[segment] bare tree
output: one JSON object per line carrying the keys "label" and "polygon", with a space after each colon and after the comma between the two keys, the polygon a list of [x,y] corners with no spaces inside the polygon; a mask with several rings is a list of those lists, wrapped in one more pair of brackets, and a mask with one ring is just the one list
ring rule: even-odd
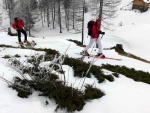
{"label": "bare tree", "polygon": [[93,17],[95,17],[95,19],[99,17],[102,18],[102,22],[101,26],[103,26],[103,28],[111,30],[110,26],[111,27],[113,25],[111,21],[110,23],[110,19],[112,19],[116,17],[117,16],[117,12],[118,8],[117,6],[120,4],[121,0],[89,0],[89,4],[88,4],[90,9],[92,12]]}
{"label": "bare tree", "polygon": [[85,4],[85,0],[84,0],[83,7],[83,15],[82,28],[82,43],[83,45],[84,37],[84,12]]}
{"label": "bare tree", "polygon": [[[84,14],[83,11],[84,8],[83,7],[84,1],[82,0],[64,0],[63,6],[64,4],[65,19],[66,27],[68,31],[76,33],[80,33],[82,32],[82,28],[83,14]],[[77,32],[74,32],[75,31]]]}
{"label": "bare tree", "polygon": [[101,14],[102,12],[103,25],[102,23],[103,28],[111,30],[113,28],[110,28],[114,25],[113,24],[111,21],[110,23],[110,19],[112,19],[116,17],[117,15],[118,7],[116,7],[120,4],[121,0],[117,0],[111,1],[112,0],[107,0],[102,3],[103,5],[104,6],[100,9],[102,9]]}
{"label": "bare tree", "polygon": [[[39,0],[39,8],[41,13],[42,23],[43,24],[45,22],[47,22],[47,26],[50,27],[50,23],[54,24],[53,25],[53,30],[55,28],[55,24],[56,16],[55,18],[56,14],[56,7],[58,7],[58,2],[55,0]],[[57,10],[58,12],[58,9]],[[58,16],[58,13],[57,14]]]}
{"label": "bare tree", "polygon": [[8,17],[10,18],[10,27],[12,23],[11,21],[13,18],[14,9],[15,5],[15,0],[4,0],[3,2],[5,6],[4,8],[6,9],[8,13]]}
{"label": "bare tree", "polygon": [[57,0],[58,4],[58,21],[60,29],[60,33],[62,33],[62,29],[61,16],[61,0]]}
{"label": "bare tree", "polygon": [[29,31],[29,36],[31,36],[31,29],[34,25],[39,16],[40,15],[38,10],[37,9],[37,0],[19,0],[17,3],[17,5],[15,9],[15,16],[17,16],[23,18],[26,24],[25,29]]}
{"label": "bare tree", "polygon": [[73,29],[77,31],[79,32],[77,33],[81,33],[82,31],[83,12],[83,0],[52,0],[39,0],[39,4],[40,16],[42,17],[40,17],[42,21],[42,25],[44,26],[44,22],[47,22],[47,26],[50,27],[52,24],[52,28],[55,29],[58,25],[60,29],[60,33],[62,33],[62,28],[63,30],[64,26],[66,27],[68,31]]}

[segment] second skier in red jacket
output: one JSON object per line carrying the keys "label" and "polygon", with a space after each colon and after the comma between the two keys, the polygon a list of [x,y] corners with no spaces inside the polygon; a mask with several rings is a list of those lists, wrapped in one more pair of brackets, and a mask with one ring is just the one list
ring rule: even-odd
{"label": "second skier in red jacket", "polygon": [[12,25],[13,28],[17,30],[18,36],[18,37],[19,44],[23,44],[23,42],[21,40],[21,33],[23,33],[25,37],[24,41],[25,43],[29,43],[29,41],[27,39],[27,34],[25,30],[23,29],[24,25],[24,21],[22,20],[18,17],[19,18],[15,18],[14,21],[14,23]]}

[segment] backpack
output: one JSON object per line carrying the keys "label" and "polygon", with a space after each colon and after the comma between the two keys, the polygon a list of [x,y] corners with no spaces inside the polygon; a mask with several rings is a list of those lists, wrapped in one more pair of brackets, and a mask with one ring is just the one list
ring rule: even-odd
{"label": "backpack", "polygon": [[89,21],[87,25],[88,31],[88,35],[91,36],[92,34],[92,28],[95,22],[92,20],[90,21]]}

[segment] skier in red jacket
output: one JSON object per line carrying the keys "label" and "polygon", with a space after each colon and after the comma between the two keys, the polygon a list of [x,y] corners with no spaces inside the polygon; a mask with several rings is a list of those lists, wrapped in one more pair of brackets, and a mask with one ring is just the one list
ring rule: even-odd
{"label": "skier in red jacket", "polygon": [[102,48],[101,39],[99,38],[99,34],[103,34],[104,36],[105,32],[103,32],[100,30],[101,18],[98,18],[96,21],[96,23],[95,21],[92,27],[92,31],[91,38],[89,44],[85,47],[83,52],[80,53],[88,56],[90,55],[87,51],[93,44],[95,41],[98,45],[98,54],[95,56],[100,56],[101,58],[105,58],[105,56],[102,52]]}
{"label": "skier in red jacket", "polygon": [[24,21],[22,20],[18,17],[19,18],[15,18],[14,21],[14,23],[12,25],[13,28],[17,30],[18,36],[18,37],[19,44],[23,44],[23,42],[21,40],[21,33],[23,33],[25,37],[24,41],[25,43],[29,43],[29,41],[27,39],[27,34],[25,30],[23,29],[24,25]]}

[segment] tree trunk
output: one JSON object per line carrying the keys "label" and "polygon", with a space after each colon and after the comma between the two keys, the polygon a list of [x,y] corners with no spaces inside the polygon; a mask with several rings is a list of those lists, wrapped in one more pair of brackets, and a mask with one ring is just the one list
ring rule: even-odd
{"label": "tree trunk", "polygon": [[100,4],[99,11],[99,18],[103,19],[102,18],[103,8],[103,0],[100,0]]}
{"label": "tree trunk", "polygon": [[84,37],[84,12],[85,4],[85,0],[84,0],[83,7],[83,12],[82,25],[82,43],[83,45]]}
{"label": "tree trunk", "polygon": [[44,28],[43,18],[42,11],[41,9],[41,13],[42,25]]}
{"label": "tree trunk", "polygon": [[[54,25],[54,7],[51,6],[52,18],[53,28],[53,30],[55,26]],[[52,4],[53,4],[53,3],[52,2]]]}
{"label": "tree trunk", "polygon": [[62,29],[61,22],[61,18],[60,5],[60,0],[59,0],[58,9],[58,15],[60,28],[60,33],[62,33]]}
{"label": "tree trunk", "polygon": [[49,22],[50,24],[49,19],[49,7],[47,7],[47,25],[49,28]]}
{"label": "tree trunk", "polygon": [[55,6],[55,0],[54,0],[54,22],[56,20],[55,17],[56,10],[55,9],[56,9]]}
{"label": "tree trunk", "polygon": [[46,21],[45,18],[46,18],[45,15],[45,7],[44,10],[44,23]]}
{"label": "tree trunk", "polygon": [[67,29],[69,32],[69,6],[68,9],[67,20],[68,28]]}
{"label": "tree trunk", "polygon": [[74,22],[75,18],[74,20],[75,17],[75,12],[74,11],[75,9],[73,4],[73,30],[74,28]]}

